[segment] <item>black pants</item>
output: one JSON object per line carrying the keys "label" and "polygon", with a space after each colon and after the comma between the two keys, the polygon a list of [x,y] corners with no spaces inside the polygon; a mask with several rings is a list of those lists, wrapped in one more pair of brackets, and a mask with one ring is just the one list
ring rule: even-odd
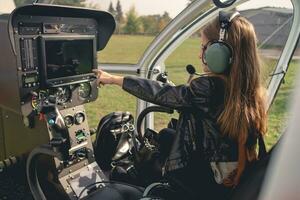
{"label": "black pants", "polygon": [[159,144],[160,158],[161,162],[163,162],[163,164],[168,157],[170,153],[173,143],[176,133],[176,132],[174,129],[170,128],[163,128],[159,133],[157,139]]}
{"label": "black pants", "polygon": [[106,184],[106,186],[91,194],[89,198],[86,199],[89,200],[137,200],[141,198],[143,193],[143,190],[145,189],[138,187],[134,187],[124,184],[118,184],[112,183],[114,184]]}
{"label": "black pants", "polygon": [[[203,199],[218,200],[220,199],[227,200],[232,190],[225,187],[221,184],[217,184],[214,179],[214,175],[211,169],[210,165],[204,157],[203,153],[198,150],[192,154],[188,166],[184,167],[184,168],[168,172],[166,176],[170,183],[176,191],[176,199],[200,200]],[[169,125],[169,128],[162,129],[158,135],[158,142],[160,146],[160,158],[163,160],[167,159],[173,144],[176,134],[175,127]]]}

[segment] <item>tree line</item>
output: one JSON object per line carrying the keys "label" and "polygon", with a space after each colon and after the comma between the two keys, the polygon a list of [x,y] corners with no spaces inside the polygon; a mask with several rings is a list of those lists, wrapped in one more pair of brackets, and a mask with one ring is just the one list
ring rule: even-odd
{"label": "tree line", "polygon": [[128,12],[123,15],[122,7],[119,0],[118,1],[115,8],[113,6],[112,1],[109,6],[108,11],[109,12],[114,16],[117,23],[116,34],[141,34],[154,35],[158,33],[172,20],[168,13],[166,12],[165,12],[161,15],[158,14],[154,15],[141,15],[140,17],[136,11],[134,6],[130,8]]}
{"label": "tree line", "polygon": [[[154,35],[160,32],[172,19],[167,11],[162,14],[148,15],[138,15],[134,6],[129,9],[124,15],[120,1],[118,0],[115,7],[111,1],[107,10],[113,15],[116,21],[117,25],[115,33],[118,34],[137,34]],[[87,4],[85,0],[48,0],[47,2],[55,4],[75,6],[83,6],[90,7],[104,10],[97,4]],[[33,0],[15,0],[16,6],[27,4],[33,2]],[[46,2],[45,0],[40,0],[40,2]]]}

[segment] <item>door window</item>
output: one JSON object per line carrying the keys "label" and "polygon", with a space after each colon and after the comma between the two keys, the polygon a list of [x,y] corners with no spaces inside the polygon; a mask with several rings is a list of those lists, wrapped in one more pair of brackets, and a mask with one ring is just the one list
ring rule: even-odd
{"label": "door window", "polygon": [[[262,79],[266,87],[268,87],[279,58],[286,43],[292,24],[293,14],[292,3],[289,1],[281,1],[281,4],[276,1],[261,1],[253,0],[242,4],[235,8],[254,25],[258,40],[259,53],[262,63]],[[172,81],[177,85],[180,84],[185,84],[188,78],[188,74],[185,67],[188,63],[194,65],[197,71],[201,73],[202,68],[201,63],[198,57],[201,45],[198,31],[196,31],[177,48],[170,55],[165,61],[166,71],[168,72],[169,78]],[[296,59],[292,60],[290,69],[286,77],[286,83],[281,86],[282,92],[278,92],[278,100],[275,101],[270,111],[269,122],[269,135],[267,141],[269,147],[273,145],[281,132],[280,129],[284,126],[284,122],[279,121],[286,116],[286,106],[284,105],[289,97],[281,94],[282,93],[288,95],[293,85],[294,76],[292,75],[296,69]],[[169,115],[164,114],[155,118],[155,129],[159,130],[165,127],[170,118]],[[296,50],[294,58],[297,58],[297,52]]]}

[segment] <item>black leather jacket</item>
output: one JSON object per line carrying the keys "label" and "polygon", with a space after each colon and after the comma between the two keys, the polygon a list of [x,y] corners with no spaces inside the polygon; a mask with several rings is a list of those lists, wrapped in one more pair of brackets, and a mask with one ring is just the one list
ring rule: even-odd
{"label": "black leather jacket", "polygon": [[238,147],[237,142],[221,135],[219,128],[217,124],[217,119],[224,106],[224,81],[218,77],[207,76],[194,79],[189,86],[185,85],[173,86],[166,84],[165,85],[159,82],[141,78],[128,76],[124,78],[123,89],[133,95],[143,100],[159,105],[176,109],[180,113],[177,125],[175,140],[167,163],[165,167],[165,171],[171,171],[182,168],[188,165],[191,155],[196,151],[201,153],[207,162],[222,162],[237,161],[238,157]]}

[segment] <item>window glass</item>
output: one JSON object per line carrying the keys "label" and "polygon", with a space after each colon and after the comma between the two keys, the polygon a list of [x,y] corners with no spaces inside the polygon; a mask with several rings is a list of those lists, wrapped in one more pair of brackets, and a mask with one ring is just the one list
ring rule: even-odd
{"label": "window glass", "polygon": [[139,59],[142,55],[144,51],[149,44],[153,40],[154,36],[136,35],[135,36],[131,35],[121,35],[113,34],[109,42],[104,50],[99,52],[98,55],[98,62],[103,63],[137,63]]}
{"label": "window glass", "polygon": [[[263,79],[266,86],[267,86],[270,80],[271,76],[268,76],[271,74],[275,67],[285,44],[292,25],[293,11],[291,8],[278,8],[269,6],[271,7],[266,7],[250,9],[240,11],[242,15],[246,17],[249,21],[253,23],[257,34],[258,40],[258,45],[259,51],[263,66]],[[242,10],[244,5],[241,6]]]}
{"label": "window glass", "polygon": [[175,16],[181,12],[192,0],[176,0],[171,3],[169,1],[153,0],[104,0],[100,8],[108,8],[107,10],[112,13],[115,17],[117,24],[116,30],[104,51],[99,52],[99,63],[123,63],[136,64],[146,49],[153,40]]}
{"label": "window glass", "polygon": [[289,68],[283,82],[280,87],[276,96],[273,103],[270,108],[268,118],[268,132],[266,142],[268,148],[272,147],[284,132],[285,132],[287,123],[291,115],[288,113],[288,109],[291,98],[292,100],[292,95],[295,88],[296,78],[299,74],[300,58],[300,54],[299,41],[298,45],[293,57],[293,58],[289,64]]}
{"label": "window glass", "polygon": [[122,90],[123,89],[118,86],[112,85],[104,85],[106,86],[101,86],[99,89],[99,94],[97,100],[93,102],[86,104],[85,105],[86,110],[88,117],[88,122],[90,127],[92,128],[96,128],[101,118],[106,115],[112,112],[117,111],[129,111],[134,117],[136,114],[136,102],[137,102],[135,97]]}

